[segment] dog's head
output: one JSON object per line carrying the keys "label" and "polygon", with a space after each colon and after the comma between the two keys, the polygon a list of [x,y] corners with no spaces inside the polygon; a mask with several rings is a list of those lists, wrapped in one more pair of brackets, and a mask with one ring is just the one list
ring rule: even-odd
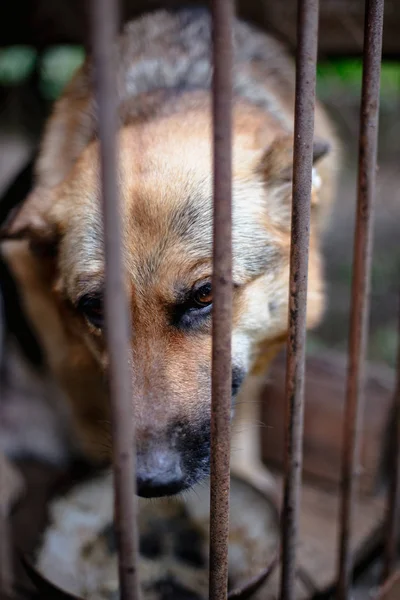
{"label": "dog's head", "polygon": [[[212,287],[212,161],[211,122],[208,110],[194,110],[143,123],[127,124],[119,132],[119,180],[123,222],[123,249],[126,272],[126,287],[131,313],[131,366],[137,437],[138,486],[140,495],[154,496],[174,493],[191,486],[208,473],[210,434]],[[252,367],[260,344],[283,337],[287,323],[292,153],[292,138],[278,135],[272,130],[262,133],[260,123],[249,117],[249,110],[236,107],[234,115],[233,182],[233,279],[232,404],[244,378]],[[63,323],[92,354],[106,374],[108,360],[104,331],[103,295],[104,286],[103,235],[100,190],[98,142],[92,140],[61,185],[51,189],[35,189],[9,227],[7,236],[27,237],[38,260],[50,263],[53,294]],[[312,232],[308,310],[310,325],[320,317],[323,301],[317,235]],[[316,146],[315,159],[321,158],[327,148]],[[313,197],[317,206],[317,195],[314,189]]]}

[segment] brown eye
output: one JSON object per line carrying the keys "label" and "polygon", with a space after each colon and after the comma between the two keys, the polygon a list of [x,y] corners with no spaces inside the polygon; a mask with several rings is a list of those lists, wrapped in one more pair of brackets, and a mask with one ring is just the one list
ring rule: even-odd
{"label": "brown eye", "polygon": [[209,306],[212,302],[212,290],[211,283],[206,283],[201,286],[194,292],[193,297],[193,304],[200,308]]}
{"label": "brown eye", "polygon": [[96,328],[101,329],[104,325],[103,302],[103,297],[99,294],[87,294],[80,299],[77,306],[78,311]]}
{"label": "brown eye", "polygon": [[171,307],[171,316],[173,325],[181,329],[189,330],[198,328],[210,323],[209,320],[212,310],[212,288],[211,281],[204,280],[198,282],[189,290],[181,296],[181,301]]}

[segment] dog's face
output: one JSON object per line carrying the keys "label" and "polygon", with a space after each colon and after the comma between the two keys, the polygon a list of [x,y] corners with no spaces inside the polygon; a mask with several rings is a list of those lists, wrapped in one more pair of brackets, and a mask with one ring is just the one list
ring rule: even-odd
{"label": "dog's face", "polygon": [[[189,487],[208,474],[210,439],[212,292],[212,171],[211,128],[208,112],[197,114],[177,115],[149,123],[123,127],[119,135],[119,179],[123,218],[123,248],[126,271],[126,287],[131,313],[131,366],[137,445],[138,490],[142,496],[169,495]],[[286,330],[291,176],[291,140],[277,140],[265,154],[253,129],[246,124],[247,116],[239,111],[235,116],[233,170],[233,255],[232,407],[241,383],[253,364],[260,343],[281,337]],[[104,333],[105,319],[103,310],[104,270],[98,143],[94,141],[85,151],[65,181],[56,190],[35,191],[11,226],[11,235],[28,235],[34,241],[33,247],[53,249],[55,262],[52,285],[63,322],[92,354],[106,375],[108,359]],[[309,300],[310,320],[318,318],[323,305],[317,253],[315,260],[311,252],[312,283]]]}

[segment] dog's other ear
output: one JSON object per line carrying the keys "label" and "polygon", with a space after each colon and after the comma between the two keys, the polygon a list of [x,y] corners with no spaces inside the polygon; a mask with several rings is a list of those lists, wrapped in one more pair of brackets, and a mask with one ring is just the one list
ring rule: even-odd
{"label": "dog's other ear", "polygon": [[[283,136],[274,140],[271,145],[266,151],[263,156],[261,164],[261,169],[267,184],[291,182],[293,171],[293,136]],[[323,157],[327,155],[330,150],[330,146],[328,142],[320,139],[315,139],[313,145],[313,165],[316,165]]]}
{"label": "dog's other ear", "polygon": [[[282,226],[286,229],[290,226],[293,170],[293,136],[286,135],[275,139],[263,155],[260,165],[260,172],[265,183],[268,192],[270,217],[280,226]],[[323,140],[315,140],[313,146],[313,165],[316,166],[319,161],[329,152],[330,148],[329,144]],[[312,181],[313,188],[311,201],[314,208],[318,203],[318,191],[320,184],[320,180],[317,171],[313,168]]]}
{"label": "dog's other ear", "polygon": [[35,188],[27,197],[22,204],[10,213],[0,229],[0,240],[11,239],[26,239],[36,245],[53,243],[57,235],[57,230],[55,220],[50,218],[51,209],[54,202],[54,194],[51,190],[40,188]]}
{"label": "dog's other ear", "polygon": [[313,146],[313,165],[315,165],[331,151],[331,145],[327,140],[323,139],[314,139]]}

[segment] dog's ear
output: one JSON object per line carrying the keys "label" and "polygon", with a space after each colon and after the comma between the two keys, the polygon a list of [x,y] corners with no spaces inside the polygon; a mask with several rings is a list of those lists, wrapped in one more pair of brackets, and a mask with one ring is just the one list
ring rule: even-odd
{"label": "dog's ear", "polygon": [[[286,135],[275,139],[263,155],[260,165],[260,171],[268,192],[270,201],[269,208],[271,217],[280,225],[288,227],[290,222],[293,170],[293,136]],[[329,152],[330,148],[329,144],[323,140],[316,139],[313,145],[313,165],[316,166],[319,161]],[[312,206],[315,207],[318,203],[318,191],[320,184],[320,179],[316,169],[313,169],[312,178]]]}
{"label": "dog's ear", "polygon": [[57,228],[52,209],[54,204],[55,194],[53,190],[39,188],[35,188],[27,197],[22,204],[12,211],[1,227],[0,232],[0,240],[13,239],[26,239],[36,246],[52,244],[56,240],[57,234]]}
{"label": "dog's ear", "polygon": [[331,146],[328,141],[324,139],[319,138],[314,140],[313,145],[313,165],[315,165],[331,151]]}
{"label": "dog's ear", "polygon": [[[267,184],[285,183],[292,182],[293,164],[293,137],[289,136],[283,136],[274,140],[271,145],[266,151],[263,156],[261,164],[261,169]],[[313,165],[316,165],[330,150],[330,144],[324,140],[316,139],[313,144]]]}

